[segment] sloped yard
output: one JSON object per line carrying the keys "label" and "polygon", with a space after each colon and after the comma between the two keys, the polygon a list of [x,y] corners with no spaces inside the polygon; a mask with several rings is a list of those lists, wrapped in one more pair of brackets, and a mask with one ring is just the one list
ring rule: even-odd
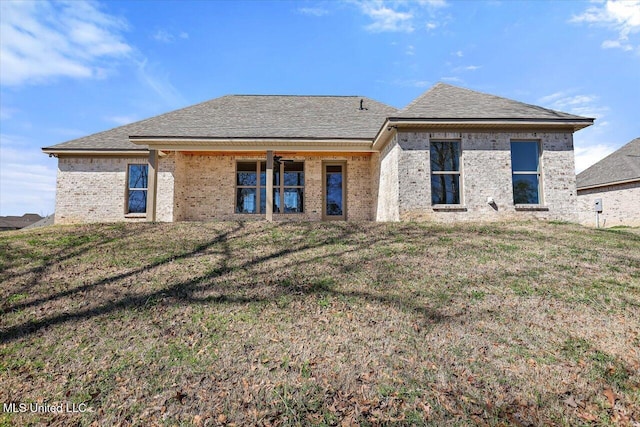
{"label": "sloped yard", "polygon": [[423,224],[325,223],[231,223],[123,224],[53,227],[0,234],[0,402],[62,404],[87,411],[70,413],[0,413],[0,424],[103,425],[469,425],[638,425],[640,421],[640,234],[635,230],[593,230],[567,224],[533,223],[446,226]]}

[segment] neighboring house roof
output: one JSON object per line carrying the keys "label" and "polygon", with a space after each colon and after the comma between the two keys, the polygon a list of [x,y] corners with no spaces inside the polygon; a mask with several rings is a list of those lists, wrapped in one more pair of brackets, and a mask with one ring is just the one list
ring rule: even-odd
{"label": "neighboring house roof", "polygon": [[397,113],[397,118],[444,119],[504,119],[565,120],[594,121],[592,119],[553,110],[471,90],[442,83],[438,83]]}
{"label": "neighboring house roof", "polygon": [[6,216],[0,217],[0,229],[11,230],[20,229],[28,226],[44,218],[37,214],[25,214],[21,216]]}
{"label": "neighboring house roof", "polygon": [[52,214],[45,217],[40,220],[29,225],[23,228],[27,229],[45,227],[54,225],[54,214]]}
{"label": "neighboring house roof", "polygon": [[45,148],[61,150],[86,149],[105,150],[109,149],[132,150],[142,150],[140,146],[131,143],[128,137],[239,139],[243,138],[332,139],[373,139],[386,117],[396,113],[396,109],[369,98],[358,96],[282,96],[260,95],[229,95],[110,130]]}
{"label": "neighboring house roof", "polygon": [[640,137],[631,141],[619,149],[577,175],[577,189],[595,187],[631,181],[640,180]]}

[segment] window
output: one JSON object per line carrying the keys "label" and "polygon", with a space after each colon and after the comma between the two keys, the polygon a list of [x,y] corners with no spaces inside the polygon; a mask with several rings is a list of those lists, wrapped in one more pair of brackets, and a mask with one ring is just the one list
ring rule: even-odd
{"label": "window", "polygon": [[432,141],[430,147],[431,177],[431,192],[433,205],[444,204],[460,204],[460,141]]}
{"label": "window", "polygon": [[258,213],[258,207],[260,207],[259,212],[265,212],[266,208],[266,162],[257,162],[238,162],[236,174],[236,213]]}
{"label": "window", "polygon": [[514,204],[540,204],[540,174],[539,167],[540,149],[538,141],[511,141],[511,148],[512,178]]}
{"label": "window", "polygon": [[[304,162],[281,161],[274,162],[273,177],[273,213],[302,213],[304,204]],[[252,162],[238,162],[236,174],[236,213],[266,213],[266,161],[254,161]]]}
{"label": "window", "polygon": [[346,181],[345,177],[346,167],[346,162],[325,162],[323,165],[323,201],[324,205],[323,214],[323,219],[338,220],[342,220],[346,219]]}
{"label": "window", "polygon": [[304,204],[304,162],[282,161],[274,163],[274,212],[287,213],[302,213]]}
{"label": "window", "polygon": [[128,177],[127,196],[127,208],[126,213],[146,213],[148,176],[148,165],[144,164],[129,164],[127,173]]}

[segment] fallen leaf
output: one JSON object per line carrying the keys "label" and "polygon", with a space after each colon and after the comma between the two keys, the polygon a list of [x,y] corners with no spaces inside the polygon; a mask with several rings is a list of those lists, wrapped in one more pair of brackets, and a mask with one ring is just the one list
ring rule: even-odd
{"label": "fallen leaf", "polygon": [[203,417],[199,415],[195,415],[193,419],[193,424],[199,427],[203,425]]}
{"label": "fallen leaf", "polygon": [[422,402],[419,402],[418,406],[421,408],[424,413],[424,417],[428,419],[430,417],[432,409],[431,406]]}
{"label": "fallen leaf", "polygon": [[612,407],[614,406],[616,398],[615,394],[611,388],[606,388],[603,392],[604,395],[606,396],[609,403]]}
{"label": "fallen leaf", "polygon": [[576,408],[578,405],[575,400],[573,396],[568,396],[564,401],[565,404],[573,408]]}
{"label": "fallen leaf", "polygon": [[581,412],[577,414],[579,418],[580,418],[586,421],[596,421],[597,419],[597,417],[590,413],[586,412]]}

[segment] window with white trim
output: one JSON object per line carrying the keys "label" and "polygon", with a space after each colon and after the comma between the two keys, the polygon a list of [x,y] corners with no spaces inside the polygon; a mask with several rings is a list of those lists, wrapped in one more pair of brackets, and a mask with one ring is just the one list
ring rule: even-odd
{"label": "window with white trim", "polygon": [[461,203],[460,178],[460,141],[431,141],[430,146],[431,182],[431,196],[433,205],[456,205]]}
{"label": "window with white trim", "polygon": [[129,164],[127,171],[127,190],[126,201],[127,205],[126,214],[146,213],[147,207],[148,164]]}
{"label": "window with white trim", "polygon": [[[274,162],[273,177],[273,213],[304,213],[304,162],[280,160],[280,162]],[[266,161],[238,161],[236,167],[236,213],[246,213],[253,214],[266,212]]]}
{"label": "window with white trim", "polygon": [[511,148],[512,180],[514,204],[540,204],[541,200],[540,189],[540,145],[538,141],[511,141]]}
{"label": "window with white trim", "polygon": [[265,212],[266,208],[266,162],[262,161],[242,161],[237,163],[236,170],[236,213],[247,213],[252,214]]}
{"label": "window with white trim", "polygon": [[304,213],[304,162],[299,162],[282,160],[274,164],[274,213]]}

